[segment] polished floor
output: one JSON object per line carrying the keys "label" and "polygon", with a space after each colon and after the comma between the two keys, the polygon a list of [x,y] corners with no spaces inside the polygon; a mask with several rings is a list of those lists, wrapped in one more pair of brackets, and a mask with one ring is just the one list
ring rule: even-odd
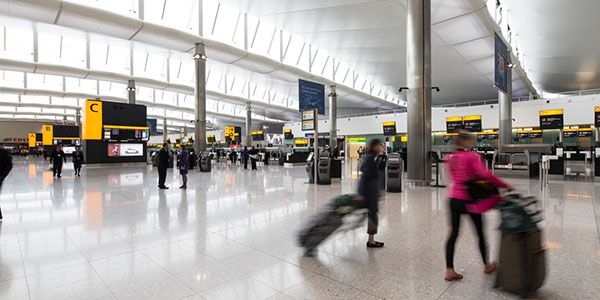
{"label": "polished floor", "polygon": [[[426,188],[406,189],[402,194],[386,194],[381,198],[380,234],[376,237],[387,244],[384,249],[366,249],[366,226],[336,234],[324,243],[316,258],[304,257],[295,244],[295,233],[303,223],[334,195],[353,192],[357,183],[354,177],[326,186],[308,185],[304,167],[263,166],[257,171],[244,170],[238,166],[217,164],[211,174],[191,171],[188,190],[178,190],[179,178],[170,171],[167,182],[171,189],[157,191],[157,172],[148,166],[110,167],[86,167],[79,178],[72,177],[72,164],[67,164],[62,179],[53,179],[47,163],[36,159],[16,159],[14,170],[4,184],[0,196],[4,219],[0,227],[0,299],[354,299],[515,299],[512,295],[493,289],[493,276],[483,274],[473,229],[465,217],[457,246],[455,266],[466,277],[460,282],[444,282],[444,243],[448,228],[447,206],[444,189]],[[542,224],[548,250],[548,274],[546,283],[537,296],[542,299],[597,299],[600,292],[600,247],[597,223],[600,215],[600,183],[554,180],[541,192],[538,181],[508,180],[524,194],[540,196],[545,209],[545,219]],[[493,258],[498,255],[498,214],[493,212],[485,215],[486,231]]]}

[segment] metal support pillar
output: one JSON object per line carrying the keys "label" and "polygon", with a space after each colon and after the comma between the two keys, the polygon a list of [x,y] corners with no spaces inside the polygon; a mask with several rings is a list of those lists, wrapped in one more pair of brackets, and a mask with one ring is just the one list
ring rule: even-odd
{"label": "metal support pillar", "polygon": [[332,149],[337,145],[337,102],[336,85],[330,86],[329,103],[329,113],[330,135],[330,145]]}
{"label": "metal support pillar", "polygon": [[167,120],[165,117],[163,120],[163,144],[167,142],[168,134],[167,124]]}
{"label": "metal support pillar", "polygon": [[128,80],[128,84],[127,88],[128,94],[128,103],[131,104],[136,104],[136,92],[135,81],[133,80]]}
{"label": "metal support pillar", "polygon": [[247,102],[246,107],[246,129],[245,127],[246,133],[246,141],[245,145],[249,147],[253,146],[252,145],[252,136],[251,129],[252,121],[251,117],[252,111],[250,102]]}
{"label": "metal support pillar", "polygon": [[416,185],[429,185],[432,179],[430,154],[431,150],[431,35],[431,0],[408,0],[407,37],[407,55],[408,117],[408,151],[407,156],[408,170],[407,179]]}
{"label": "metal support pillar", "polygon": [[194,56],[195,74],[195,119],[194,146],[196,153],[199,153],[206,150],[206,58],[205,47],[203,43],[197,43]]}
{"label": "metal support pillar", "polygon": [[502,145],[512,144],[512,68],[508,67],[507,70],[507,93],[506,94],[501,91],[498,91],[499,111],[499,146],[502,151]]}

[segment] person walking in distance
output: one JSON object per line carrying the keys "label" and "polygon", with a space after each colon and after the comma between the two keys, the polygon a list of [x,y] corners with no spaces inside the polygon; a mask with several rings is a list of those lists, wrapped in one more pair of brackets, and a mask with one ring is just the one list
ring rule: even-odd
{"label": "person walking in distance", "polygon": [[76,146],[76,150],[77,151],[73,152],[73,162],[75,173],[76,176],[80,176],[81,169],[82,165],[84,162],[84,157],[83,153],[80,149],[80,146]]}
{"label": "person walking in distance", "polygon": [[[1,190],[3,181],[9,174],[12,169],[12,158],[10,154],[6,149],[0,148],[0,192]],[[0,221],[4,220],[3,219],[1,208],[0,209]]]}
{"label": "person walking in distance", "polygon": [[471,200],[467,186],[467,182],[478,178],[486,180],[498,187],[512,189],[512,187],[487,170],[483,160],[479,154],[475,152],[468,151],[476,145],[476,141],[472,134],[461,130],[455,138],[454,142],[457,150],[446,160],[447,167],[451,178],[451,182],[447,191],[447,195],[449,199],[451,230],[450,234],[446,243],[446,264],[445,281],[461,280],[463,276],[455,272],[453,263],[455,243],[459,233],[460,223],[460,218],[462,214],[469,214],[478,235],[479,241],[479,247],[484,267],[484,273],[489,274],[493,273],[497,267],[497,262],[488,262],[488,256],[486,243],[484,235],[483,220],[482,214],[469,213],[466,208],[465,203]]}
{"label": "person walking in distance", "polygon": [[158,157],[157,156],[158,163],[157,165],[159,178],[158,181],[158,188],[161,189],[168,189],[168,188],[165,184],[167,172],[168,167],[170,159],[172,158],[172,154],[169,150],[169,145],[168,143],[164,143],[162,148],[159,150]]}
{"label": "person walking in distance", "polygon": [[187,185],[188,163],[188,153],[186,150],[184,145],[180,145],[180,152],[177,156],[177,166],[179,170],[179,172],[182,177],[182,186],[180,186],[180,189],[187,189]]}
{"label": "person walking in distance", "polygon": [[62,169],[63,165],[63,160],[65,164],[66,162],[66,158],[65,154],[61,148],[61,146],[56,146],[55,150],[53,150],[50,156],[50,159],[53,165],[53,176],[59,178],[61,178]]}
{"label": "person walking in distance", "polygon": [[368,238],[367,247],[372,248],[380,248],[384,246],[384,243],[375,241],[374,237],[378,230],[378,210],[379,194],[377,162],[377,157],[383,150],[383,149],[380,139],[373,139],[370,143],[365,157],[361,166],[361,170],[362,174],[360,180],[358,190],[358,198],[362,200],[369,211],[368,214]]}
{"label": "person walking in distance", "polygon": [[248,151],[251,162],[252,170],[257,170],[257,165],[258,153],[259,153],[257,149],[256,150],[254,146],[253,145],[249,151]]}
{"label": "person walking in distance", "polygon": [[244,165],[244,169],[247,169],[248,162],[249,156],[249,151],[247,147],[248,146],[244,146],[244,148],[242,152],[242,158]]}

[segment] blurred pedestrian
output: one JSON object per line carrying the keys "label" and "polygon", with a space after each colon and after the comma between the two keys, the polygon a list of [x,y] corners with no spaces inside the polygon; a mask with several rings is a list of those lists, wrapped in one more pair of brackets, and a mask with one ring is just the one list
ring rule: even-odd
{"label": "blurred pedestrian", "polygon": [[244,165],[244,169],[247,169],[248,162],[249,156],[249,151],[247,147],[248,146],[244,146],[244,148],[242,152],[242,158]]}
{"label": "blurred pedestrian", "polygon": [[466,208],[465,203],[471,200],[467,186],[467,182],[477,179],[484,179],[498,187],[511,189],[512,187],[487,170],[485,165],[481,157],[478,153],[469,151],[475,146],[477,142],[471,133],[461,130],[455,138],[456,151],[446,160],[448,170],[451,178],[451,182],[448,191],[449,204],[450,208],[451,232],[446,244],[446,264],[445,281],[461,280],[463,276],[455,272],[453,263],[455,243],[459,233],[460,223],[460,216],[463,214],[469,214],[477,232],[479,240],[479,247],[484,266],[484,272],[489,275],[497,269],[497,262],[489,262],[488,258],[487,247],[484,235],[483,222],[482,214],[469,213]]}
{"label": "blurred pedestrian", "polygon": [[56,146],[55,150],[53,150],[50,156],[50,159],[53,165],[53,177],[61,178],[62,169],[63,165],[63,160],[65,164],[66,162],[66,158],[65,154],[62,149],[61,146]]}
{"label": "blurred pedestrian", "polygon": [[162,148],[158,151],[157,160],[157,166],[159,178],[158,181],[158,188],[161,189],[169,189],[165,184],[167,172],[168,167],[172,157],[172,153],[170,152],[168,143],[164,143]]}
{"label": "blurred pedestrian", "polygon": [[[1,190],[3,181],[9,174],[12,169],[12,158],[10,154],[6,149],[0,148],[0,192]],[[0,221],[4,220],[3,219],[1,208],[0,209]]]}
{"label": "blurred pedestrian", "polygon": [[249,151],[249,155],[251,162],[252,170],[257,170],[257,166],[258,154],[259,153],[257,149],[256,150],[254,146],[253,145]]}
{"label": "blurred pedestrian", "polygon": [[79,177],[80,175],[82,165],[84,162],[84,157],[83,153],[80,149],[80,146],[76,146],[76,150],[73,153],[73,162],[75,173],[75,175]]}
{"label": "blurred pedestrian", "polygon": [[383,149],[380,139],[373,139],[370,143],[365,157],[361,166],[361,170],[362,174],[360,180],[358,189],[359,199],[362,199],[368,211],[368,228],[367,232],[369,236],[368,238],[367,247],[372,248],[379,248],[384,246],[384,243],[375,241],[374,237],[378,230],[378,209],[379,195],[377,163],[377,157],[383,150]]}

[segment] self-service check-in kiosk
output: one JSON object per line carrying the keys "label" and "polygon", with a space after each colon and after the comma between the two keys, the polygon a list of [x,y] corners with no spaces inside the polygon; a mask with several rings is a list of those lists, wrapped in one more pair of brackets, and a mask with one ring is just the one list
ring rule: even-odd
{"label": "self-service check-in kiosk", "polygon": [[324,153],[320,153],[318,163],[318,174],[317,181],[318,179],[318,184],[331,184],[331,160],[329,152],[322,152]]}
{"label": "self-service check-in kiosk", "polygon": [[209,152],[205,151],[200,154],[199,161],[198,166],[199,164],[199,171],[204,172],[211,172],[211,166],[212,160]]}
{"label": "self-service check-in kiosk", "polygon": [[387,192],[402,192],[402,183],[403,165],[403,161],[401,157],[400,153],[392,153],[388,155],[386,175],[387,188]]}
{"label": "self-service check-in kiosk", "polygon": [[309,183],[314,183],[314,161],[313,156],[314,158],[314,152],[311,152],[308,156],[306,161],[307,161],[306,169],[307,175],[309,179]]}

